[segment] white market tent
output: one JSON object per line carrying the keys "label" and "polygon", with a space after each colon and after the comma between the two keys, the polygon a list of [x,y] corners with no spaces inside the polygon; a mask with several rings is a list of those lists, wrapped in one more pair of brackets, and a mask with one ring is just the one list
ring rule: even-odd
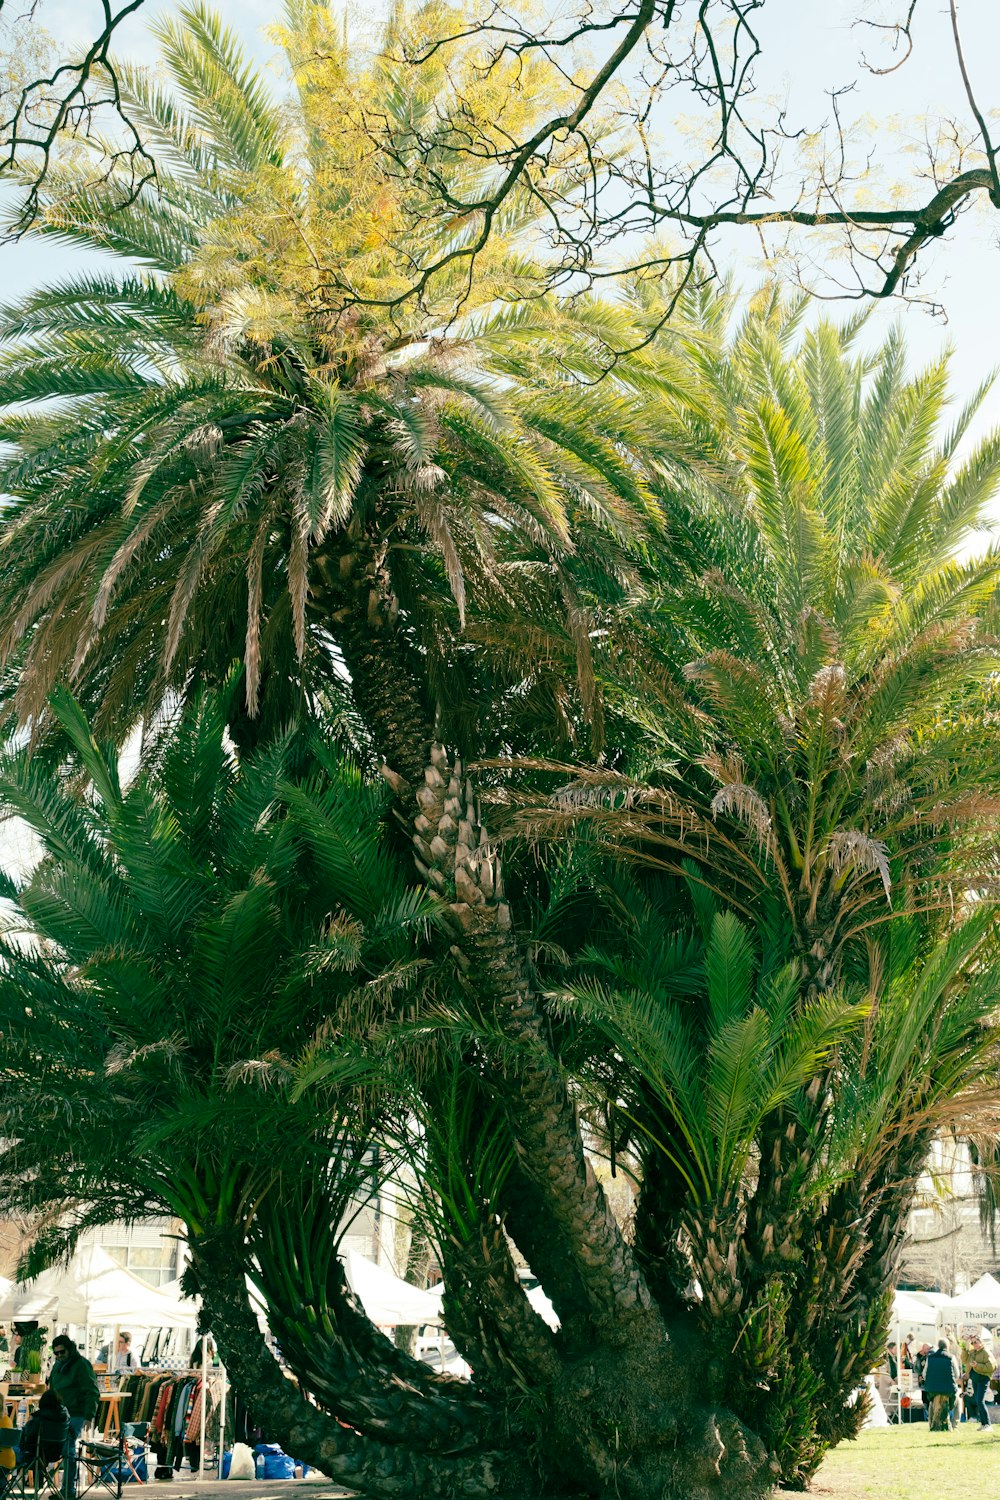
{"label": "white market tent", "polygon": [[399,1325],[412,1326],[441,1321],[440,1299],[429,1292],[422,1291],[354,1251],[348,1250],[343,1257],[348,1282],[370,1320],[378,1326]]}
{"label": "white market tent", "polygon": [[908,1324],[925,1324],[934,1327],[935,1309],[916,1294],[903,1290],[896,1290],[893,1294],[893,1316],[895,1321]]}
{"label": "white market tent", "polygon": [[932,1342],[936,1335],[936,1309],[917,1294],[897,1289],[893,1294],[892,1320],[893,1338],[898,1339],[913,1334],[918,1345],[924,1342]]}
{"label": "white market tent", "polygon": [[134,1324],[145,1327],[171,1327],[196,1328],[198,1310],[194,1303],[149,1285],[116,1263],[100,1246],[80,1250],[66,1267],[53,1267],[26,1283],[7,1283],[0,1291],[0,1320],[55,1322],[80,1325]]}
{"label": "white market tent", "polygon": [[[527,1291],[526,1296],[530,1304],[539,1315],[551,1328],[556,1329],[560,1328],[560,1320],[551,1301],[540,1285],[536,1285]],[[441,1321],[441,1311],[444,1289],[443,1284],[438,1284],[426,1294],[435,1299],[437,1310],[436,1319],[428,1319],[424,1321]]]}
{"label": "white market tent", "polygon": [[940,1304],[936,1312],[938,1326],[971,1324],[991,1328],[1000,1326],[1000,1281],[987,1273],[965,1292]]}

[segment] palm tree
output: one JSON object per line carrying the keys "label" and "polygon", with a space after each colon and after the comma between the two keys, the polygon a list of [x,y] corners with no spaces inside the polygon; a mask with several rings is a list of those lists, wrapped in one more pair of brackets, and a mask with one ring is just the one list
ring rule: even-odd
{"label": "palm tree", "polygon": [[[461,279],[441,279],[436,301],[387,313],[364,303],[373,286],[389,295],[386,236],[419,221],[420,185],[405,173],[406,152],[462,107],[488,114],[510,88],[502,69],[466,96],[461,77],[439,65],[414,79],[387,58],[357,66],[323,4],[292,4],[284,42],[296,87],[291,112],[249,67],[235,38],[200,4],[157,27],[171,93],[136,68],[121,75],[157,160],[157,179],[128,204],[127,182],[71,158],[54,176],[41,232],[120,256],[123,270],[41,289],[3,313],[5,435],[14,445],[2,479],[17,503],[6,519],[1,587],[11,615],[0,658],[17,683],[12,709],[19,724],[43,716],[48,691],[66,676],[92,706],[98,731],[116,734],[194,680],[219,680],[235,658],[245,661],[247,710],[283,723],[296,695],[336,681],[342,660],[376,751],[416,784],[423,773],[435,711],[461,699],[441,681],[464,665],[454,638],[463,626],[470,584],[515,615],[529,597],[528,565],[572,602],[571,562],[578,534],[604,535],[605,562],[624,567],[620,544],[655,507],[620,441],[629,428],[628,376],[585,399],[568,377],[594,368],[595,339],[617,314],[589,305],[575,319],[545,303],[530,311],[506,305],[532,270],[524,252],[535,209],[527,196],[511,207],[456,322],[448,315]],[[392,120],[401,170],[367,147],[368,119]],[[669,382],[670,358],[647,362],[646,378]],[[385,50],[415,41],[390,29]],[[526,549],[505,560],[512,537]]]}
{"label": "palm tree", "polygon": [[[626,439],[644,431],[639,387],[681,385],[668,344],[588,394],[572,377],[596,367],[595,339],[626,312],[589,305],[573,321],[549,307],[496,307],[529,271],[524,241],[535,209],[527,192],[515,201],[453,328],[446,277],[433,305],[369,306],[370,287],[387,290],[383,232],[420,224],[421,181],[367,149],[368,114],[391,119],[404,169],[409,143],[440,129],[442,161],[462,109],[517,108],[516,61],[481,81],[473,65],[399,77],[388,60],[356,67],[322,5],[294,6],[286,43],[297,86],[290,113],[272,100],[228,33],[199,5],[159,28],[173,93],[135,72],[123,74],[137,116],[158,151],[158,178],[131,201],[115,173],[96,182],[73,159],[54,175],[43,230],[129,258],[129,272],[42,291],[6,313],[3,373],[8,402],[50,398],[58,405],[8,411],[2,432],[16,447],[0,481],[14,498],[0,547],[0,592],[11,627],[0,645],[14,718],[44,734],[47,694],[66,675],[102,734],[122,734],[140,711],[149,722],[175,694],[221,679],[243,657],[247,711],[231,728],[244,746],[319,698],[348,699],[359,749],[384,765],[424,881],[445,900],[457,962],[477,991],[477,1007],[519,1061],[492,1067],[514,1123],[533,1220],[560,1251],[552,1294],[579,1347],[606,1333],[625,1356],[620,1320],[642,1326],[651,1351],[662,1343],[635,1260],[587,1165],[573,1100],[547,1036],[526,943],[516,927],[466,763],[482,750],[508,749],[525,714],[536,719],[554,655],[575,665],[580,689],[559,695],[564,739],[584,743],[593,698],[588,583],[619,598],[634,573],[623,546],[655,507]],[[499,1252],[491,1261],[492,1296],[528,1312]],[[474,596],[477,627],[461,635]]]}
{"label": "palm tree", "polygon": [[[241,747],[324,702],[386,776],[422,879],[437,896],[459,1016],[412,1084],[385,1083],[424,1123],[429,1217],[447,1205],[450,1319],[491,1396],[507,1391],[459,1459],[467,1428],[424,1390],[397,1415],[408,1441],[389,1445],[391,1407],[341,1395],[358,1357],[385,1388],[393,1375],[344,1317],[337,1264],[324,1252],[310,1286],[311,1327],[292,1305],[335,1218],[320,1171],[281,1185],[302,1221],[294,1228],[276,1189],[256,1217],[259,1276],[310,1388],[328,1391],[358,1437],[318,1432],[266,1361],[244,1293],[247,1222],[196,1233],[198,1273],[231,1361],[287,1430],[309,1432],[326,1470],[373,1494],[529,1491],[539,1468],[550,1492],[711,1495],[759,1492],[777,1472],[801,1480],[822,1446],[808,1399],[813,1366],[776,1364],[775,1331],[791,1328],[822,1244],[847,1289],[892,1261],[885,1216],[906,1152],[871,1165],[873,1216],[859,1231],[843,1192],[799,1193],[822,1174],[841,1051],[816,1043],[817,1073],[791,1099],[753,1091],[739,1130],[709,1143],[709,1171],[761,1161],[753,1196],[690,1205],[687,1235],[672,1215],[677,1151],[647,1155],[633,1248],[597,1186],[578,1118],[574,1034],[547,1014],[521,892],[512,905],[466,763],[480,754],[598,747],[603,688],[614,758],[545,812],[545,831],[588,820],[605,845],[712,887],[742,919],[761,955],[757,1006],[733,1016],[734,1034],[763,1036],[775,973],[799,974],[799,1053],[772,1033],[758,1062],[804,1057],[811,1023],[886,980],[877,962],[886,886],[928,909],[987,873],[993,825],[975,825],[993,778],[982,677],[995,660],[981,619],[993,595],[993,561],[957,570],[944,558],[991,488],[997,460],[988,446],[954,481],[926,438],[936,384],[905,381],[890,351],[876,373],[847,353],[853,333],[817,332],[792,356],[795,316],[772,301],[725,342],[726,303],[689,293],[682,323],[594,389],[591,335],[613,321],[649,329],[661,313],[641,286],[626,307],[497,309],[498,295],[526,273],[531,204],[521,199],[459,326],[452,305],[385,307],[384,235],[419,229],[422,181],[405,171],[409,138],[440,131],[442,165],[461,109],[498,107],[459,71],[414,95],[386,62],[355,68],[319,6],[296,7],[287,37],[298,89],[289,111],[275,106],[229,36],[199,7],[162,33],[175,94],[134,73],[127,83],[161,155],[160,179],[127,203],[115,175],[95,183],[71,160],[54,180],[45,229],[130,257],[127,274],[46,290],[6,314],[5,395],[12,404],[55,397],[55,407],[8,410],[3,487],[17,498],[0,553],[0,591],[11,627],[0,647],[12,715],[44,739],[47,694],[67,674],[104,737],[244,665],[247,709],[230,726]],[[699,1238],[720,1366],[697,1388],[678,1353],[705,1335],[705,1318],[685,1304],[681,1249]],[[513,1276],[508,1234],[540,1275],[562,1321],[557,1338],[537,1322]],[[384,177],[365,145],[369,109],[394,122],[402,169]],[[649,1055],[633,1054],[629,1088],[676,1131],[680,1117],[638,1073]],[[857,1372],[859,1338],[834,1347],[831,1391]],[[338,1079],[354,1054],[336,1047],[316,1064],[316,1087]],[[724,1352],[736,1309],[746,1310],[742,1353],[732,1370]],[[744,1205],[735,1281],[725,1241],[738,1200]],[[664,528],[636,553],[638,522],[663,510]],[[334,1352],[320,1354],[314,1327],[335,1328]],[[871,491],[882,441],[895,455]],[[751,1396],[774,1378],[775,1402]],[[622,1083],[603,1100],[615,1115]]]}
{"label": "palm tree", "polygon": [[[959,447],[986,388],[941,432],[946,393],[944,362],[909,378],[898,332],[872,353],[855,353],[861,323],[801,329],[802,309],[763,292],[730,334],[732,303],[704,291],[688,301],[687,318],[703,335],[691,351],[709,421],[692,421],[687,470],[681,478],[660,454],[671,520],[669,550],[651,546],[649,574],[597,658],[618,764],[586,771],[550,764],[563,783],[543,804],[534,790],[508,794],[520,832],[559,840],[585,825],[593,846],[713,892],[755,929],[774,969],[797,966],[801,1012],[846,986],[871,995],[878,1018],[894,986],[920,986],[914,976],[974,895],[993,909],[999,800],[994,678],[1000,658],[994,633],[1000,553],[992,544],[959,560],[970,530],[985,525],[1000,473],[1000,437],[993,432],[963,456]],[[900,1142],[874,1163],[855,1159],[842,1186],[810,1196],[841,1118],[854,1119],[847,1096],[859,1061],[818,1066],[798,1100],[760,1122],[757,1179],[742,1221],[724,1235],[706,1305],[729,1306],[734,1274],[744,1283],[740,1306],[804,1336],[797,1373],[770,1432],[787,1432],[780,1468],[787,1483],[807,1480],[823,1449],[811,1419],[796,1435],[791,1413],[812,1411],[821,1368],[827,1438],[845,1430],[842,1402],[882,1334],[883,1300],[899,1250],[898,1218],[928,1149],[930,1135],[899,1113]],[[649,1157],[637,1210],[636,1237],[646,1273],[662,1298],[682,1292],[684,1269],[672,1261],[679,1178],[676,1164],[662,1153]],[[877,1106],[892,1141],[896,1087],[923,1101],[936,1067],[922,1052],[939,1021],[933,1007],[918,1025],[916,1004],[910,1019],[890,1010],[900,1030],[882,1057],[892,1083]],[[983,938],[974,921],[955,936],[973,980],[949,979],[975,991]],[[838,1287],[837,1313],[823,1325],[826,1353],[813,1338],[820,1287]],[[962,1036],[976,1067],[981,995]],[[914,928],[904,963],[899,954],[901,924]],[[959,1068],[953,1087],[960,1098],[969,1076]]]}
{"label": "palm tree", "polygon": [[[590,890],[588,931],[576,957],[576,976],[557,990],[561,1010],[576,1032],[567,1049],[580,1073],[596,1136],[637,1182],[636,1244],[660,1306],[675,1307],[698,1325],[706,1384],[763,1439],[784,1483],[798,1488],[810,1479],[831,1443],[855,1434],[865,1412],[848,1399],[882,1353],[909,1205],[936,1134],[994,1122],[1000,1046],[995,1003],[998,957],[994,910],[979,903],[935,943],[912,917],[893,934],[877,995],[850,983],[837,993],[811,998],[799,964],[755,945],[746,927],[695,886],[696,928],[678,927],[678,893],[670,879],[633,870],[595,881]],[[787,1157],[796,1199],[778,1255],[762,1256],[759,1223],[773,1205],[773,1182],[760,1155],[780,1134],[806,1126],[807,1136]],[[568,910],[556,921],[562,943],[574,942]],[[824,1108],[815,1111],[816,1077],[824,1079]]]}
{"label": "palm tree", "polygon": [[[41,860],[24,884],[9,882],[0,981],[5,1056],[0,1102],[5,1132],[0,1182],[4,1206],[43,1223],[24,1269],[70,1251],[81,1232],[92,1225],[169,1213],[181,1220],[222,1347],[276,1430],[294,1429],[329,1472],[358,1480],[404,1453],[414,1482],[442,1486],[451,1468],[446,1455],[489,1440],[497,1412],[469,1387],[450,1388],[379,1335],[352,1300],[336,1250],[345,1226],[376,1187],[370,1148],[380,1146],[381,1174],[391,1171],[407,1138],[408,1098],[372,1041],[392,1021],[415,1021],[434,997],[433,900],[408,883],[385,836],[386,794],[328,749],[284,741],[243,760],[226,744],[224,707],[216,696],[198,699],[160,744],[157,764],[123,788],[113,754],[98,748],[75,701],[60,693],[53,712],[92,782],[86,798],[65,778],[55,780],[22,750],[0,769],[4,807],[25,817],[43,848]],[[256,1335],[248,1334],[245,1274],[252,1275],[301,1384],[331,1417],[295,1394]],[[203,1270],[225,1247],[227,1276],[209,1280]],[[289,1289],[289,1247],[306,1243]],[[481,1463],[469,1456],[467,1479],[473,1483]]]}

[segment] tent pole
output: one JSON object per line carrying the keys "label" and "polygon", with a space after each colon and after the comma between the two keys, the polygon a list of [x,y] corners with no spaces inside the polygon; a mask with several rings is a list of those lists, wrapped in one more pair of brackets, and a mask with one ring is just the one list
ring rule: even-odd
{"label": "tent pole", "polygon": [[205,1477],[205,1462],[207,1442],[207,1410],[208,1332],[202,1334],[202,1360],[200,1402],[200,1456],[198,1476],[202,1481]]}
{"label": "tent pole", "polygon": [[228,1376],[225,1367],[220,1364],[220,1370],[222,1381],[220,1404],[219,1424],[218,1467],[217,1477],[223,1480],[223,1464],[228,1384]]}

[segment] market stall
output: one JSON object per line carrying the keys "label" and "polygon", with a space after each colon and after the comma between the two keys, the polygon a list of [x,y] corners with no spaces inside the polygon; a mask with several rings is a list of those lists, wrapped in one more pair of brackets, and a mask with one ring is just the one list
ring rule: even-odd
{"label": "market stall", "polygon": [[952,1327],[960,1332],[965,1328],[975,1328],[982,1332],[991,1332],[995,1329],[1000,1329],[1000,1280],[987,1273],[982,1276],[972,1287],[954,1298],[943,1300],[936,1310],[937,1328]]}

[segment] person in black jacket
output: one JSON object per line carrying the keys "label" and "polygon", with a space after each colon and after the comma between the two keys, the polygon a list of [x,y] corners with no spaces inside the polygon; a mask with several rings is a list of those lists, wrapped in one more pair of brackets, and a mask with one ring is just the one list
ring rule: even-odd
{"label": "person in black jacket", "polygon": [[957,1359],[950,1353],[946,1339],[939,1339],[937,1349],[927,1356],[923,1388],[929,1397],[944,1396],[948,1398],[948,1426],[955,1427],[953,1415],[955,1402],[962,1382],[961,1373]]}
{"label": "person in black jacket", "polygon": [[75,1481],[75,1446],[84,1427],[94,1420],[100,1405],[100,1391],[93,1367],[79,1352],[74,1341],[64,1334],[57,1334],[52,1341],[52,1348],[55,1359],[49,1378],[51,1388],[67,1407],[72,1438],[72,1455],[68,1464],[69,1473],[68,1477],[69,1491],[73,1493]]}
{"label": "person in black jacket", "polygon": [[20,1435],[20,1452],[22,1460],[40,1459],[47,1464],[54,1464],[64,1457],[70,1432],[69,1412],[53,1390],[47,1388],[41,1396],[37,1409],[26,1423]]}

